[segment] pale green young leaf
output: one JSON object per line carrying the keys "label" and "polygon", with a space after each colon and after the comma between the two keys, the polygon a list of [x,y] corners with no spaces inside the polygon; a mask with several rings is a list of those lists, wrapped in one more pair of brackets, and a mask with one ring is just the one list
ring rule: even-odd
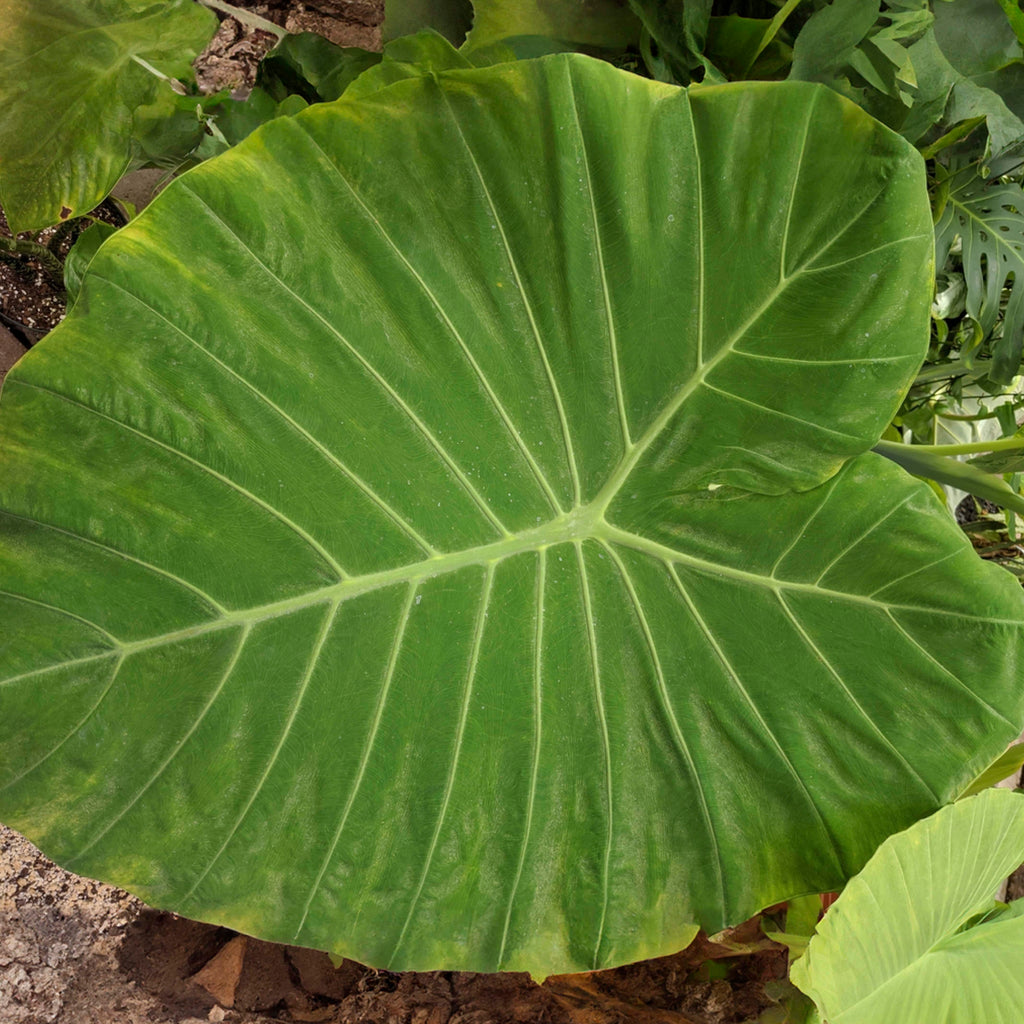
{"label": "pale green young leaf", "polygon": [[823,918],[806,954],[791,969],[792,982],[813,998],[828,1024],[877,1024],[881,1022],[941,1022],[945,1024],[1017,1024],[1024,999],[1024,975],[1016,968],[1024,954],[1024,900],[993,912],[993,896],[1001,881],[1024,860],[1024,795],[1004,790],[990,790],[948,806],[887,840]]}

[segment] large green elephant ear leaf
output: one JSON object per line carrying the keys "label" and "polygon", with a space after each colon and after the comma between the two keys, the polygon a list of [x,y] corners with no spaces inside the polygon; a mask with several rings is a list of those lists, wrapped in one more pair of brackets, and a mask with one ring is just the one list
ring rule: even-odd
{"label": "large green elephant ear leaf", "polygon": [[4,84],[4,101],[0,106],[0,201],[12,231],[35,230],[87,212],[101,201],[128,167],[132,154],[132,130],[135,111],[169,86],[154,75],[154,69],[168,76],[191,75],[190,62],[212,37],[218,21],[211,11],[189,0],[0,0],[0,79]]}
{"label": "large green elephant ear leaf", "polygon": [[792,966],[793,982],[813,999],[829,1024],[926,1021],[947,1024],[1018,1024],[1024,999],[1024,977],[1018,967],[1024,952],[1024,899],[1004,907],[993,900],[1000,883],[1024,860],[1024,795],[1004,790],[992,790],[949,806],[886,841],[823,919],[804,957]]}
{"label": "large green elephant ear leaf", "polygon": [[932,233],[921,160],[903,141],[824,88],[794,82],[684,90],[643,80],[581,56],[560,56],[413,79],[268,124],[234,150],[182,177],[94,256],[72,315],[8,375],[0,409],[0,616],[0,816],[73,870],[122,883],[154,904],[270,938],[327,948],[382,967],[568,971],[616,964],[678,949],[698,922],[714,931],[792,893],[833,889],[863,865],[878,842],[959,791],[1019,729],[1022,600],[1010,577],[980,562],[924,486],[870,451],[917,369],[927,341]]}

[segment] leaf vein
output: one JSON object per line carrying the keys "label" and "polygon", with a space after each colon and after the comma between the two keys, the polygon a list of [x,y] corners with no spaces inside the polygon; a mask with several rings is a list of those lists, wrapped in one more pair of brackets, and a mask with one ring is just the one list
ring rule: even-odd
{"label": "leaf vein", "polygon": [[501,970],[517,893],[524,869],[531,832],[539,771],[543,721],[542,716],[542,678],[545,606],[544,599],[546,580],[546,550],[542,547],[538,552],[538,562],[536,586],[536,596],[537,610],[535,619],[533,687],[534,728],[531,757],[530,782],[520,851],[506,912],[501,942],[495,968]]}
{"label": "leaf vein", "polygon": [[786,615],[815,656],[829,672],[870,727],[914,778],[918,780],[929,796],[939,805],[943,802],[939,796],[884,733],[849,688],[842,677],[806,630],[790,606],[783,593],[777,591],[777,598]]}
{"label": "leaf vein", "polygon": [[561,425],[566,454],[574,491],[574,502],[578,507],[582,500],[581,485],[570,428],[559,388],[528,297],[504,227],[478,162],[446,93],[441,92],[452,122],[466,151],[487,202],[503,244],[504,249],[530,324],[532,333],[547,376]]}
{"label": "leaf vein", "polygon": [[602,905],[593,957],[592,970],[600,969],[600,951],[604,936],[610,893],[610,866],[614,834],[614,812],[612,762],[609,729],[602,686],[591,592],[581,542],[576,540],[575,545],[587,630],[588,644],[594,687],[595,702],[601,729],[607,809],[607,828],[602,870]]}
{"label": "leaf vein", "polygon": [[253,791],[235,822],[213,857],[196,879],[190,888],[181,898],[181,905],[185,905],[211,871],[235,836],[256,801],[273,769],[294,725],[313,674],[337,613],[340,602],[336,601],[328,606],[310,657],[294,698],[282,733]]}
{"label": "leaf vein", "polygon": [[587,185],[595,244],[595,249],[601,280],[605,316],[607,324],[616,401],[624,449],[628,451],[632,446],[629,424],[625,404],[617,337],[602,241],[597,212],[594,186],[585,136],[583,131],[573,78],[573,64],[565,62],[566,75]]}
{"label": "leaf vein", "polygon": [[813,113],[818,101],[819,93],[815,92],[808,106],[808,112],[803,129],[801,142],[789,198],[785,225],[781,243],[779,277],[780,283],[786,279],[786,264],[788,240],[792,224],[792,217],[799,181],[807,151],[807,146]]}
{"label": "leaf vein", "polygon": [[88,723],[103,702],[113,687],[125,658],[124,654],[115,654],[115,652],[106,652],[102,654],[83,658],[70,662],[50,666],[1,681],[0,686],[34,675],[75,664],[82,664],[108,657],[115,656],[113,668],[109,681],[94,704],[72,730],[42,757],[38,759],[16,776],[0,787],[0,792],[10,788],[27,776],[56,753]]}
{"label": "leaf vein", "polygon": [[150,778],[120,812],[72,857],[65,862],[68,867],[74,862],[78,861],[87,851],[93,847],[121,821],[152,786],[169,766],[202,722],[221,693],[237,663],[251,628],[247,626],[241,629],[239,639],[225,670],[200,712],[182,737]]}
{"label": "leaf vein", "polygon": [[90,273],[93,280],[101,280],[120,291],[137,304],[148,310],[172,328],[199,351],[245,387],[270,410],[282,419],[338,469],[426,553],[431,556],[438,554],[437,550],[414,529],[411,524],[371,487],[362,477],[349,467],[311,433],[259,388],[167,317],[140,297],[112,280]]}
{"label": "leaf vein", "polygon": [[490,381],[434,292],[384,227],[382,223],[359,194],[338,165],[329,156],[305,127],[303,121],[295,121],[296,125],[303,128],[308,139],[321,154],[324,160],[343,183],[382,237],[413,276],[440,316],[449,332],[455,340],[509,434],[522,454],[555,514],[561,514],[563,510],[550,484]]}
{"label": "leaf vein", "polygon": [[402,945],[420,900],[427,879],[449,806],[460,758],[479,657],[480,650],[494,578],[494,564],[488,564],[484,585],[476,620],[466,681],[464,686],[455,743],[440,809],[417,887],[412,899],[403,925],[390,958],[392,964]]}
{"label": "leaf vein", "polygon": [[706,379],[701,382],[702,386],[723,396],[751,407],[781,418],[804,425],[820,432],[850,440],[861,440],[854,435],[832,429],[797,416],[764,405],[711,384]]}
{"label": "leaf vein", "polygon": [[602,540],[603,545],[616,565],[625,585],[642,630],[655,670],[659,699],[669,724],[674,743],[687,764],[695,784],[714,855],[714,864],[720,899],[721,913],[725,915],[728,909],[725,875],[718,834],[711,816],[709,801],[695,760],[690,750],[677,717],[671,705],[662,664],[650,624],[631,575],[621,557],[612,545]]}
{"label": "leaf vein", "polygon": [[247,499],[253,504],[263,509],[301,538],[331,567],[341,580],[349,576],[319,542],[300,526],[274,507],[219,471],[175,447],[89,405],[49,388],[17,379],[7,382],[47,394],[125,430],[181,459],[218,480]]}
{"label": "leaf vein", "polygon": [[329,846],[304,905],[298,925],[292,939],[293,943],[300,937],[314,899],[339,843],[366,772],[383,718],[384,709],[390,692],[395,670],[403,642],[417,587],[417,583],[410,583],[392,643],[372,722],[360,759],[355,778]]}
{"label": "leaf vein", "polygon": [[968,695],[978,704],[999,720],[1013,729],[1016,735],[1019,731],[1019,724],[1012,722],[975,692],[971,688],[939,661],[922,645],[917,641],[892,613],[891,609],[904,606],[890,605],[887,611],[887,615],[900,633],[946,676],[951,679]]}
{"label": "leaf vein", "polygon": [[683,585],[672,562],[665,562],[680,594],[696,621],[704,637],[756,718],[782,760],[787,770],[805,796],[835,859],[835,865],[840,876],[846,875],[840,851],[832,832],[805,783],[749,693],[724,650],[717,640],[698,608],[694,600]]}
{"label": "leaf vein", "polygon": [[340,332],[324,315],[290,287],[273,269],[268,266],[206,201],[183,182],[178,188],[190,195],[207,211],[209,218],[219,223],[223,229],[253,261],[260,268],[287,293],[324,325],[357,360],[379,387],[390,397],[396,408],[400,409],[427,441],[454,477],[469,495],[478,509],[497,531],[506,537],[510,533],[471,482],[468,477],[421,418],[349,339]]}
{"label": "leaf vein", "polygon": [[50,603],[38,600],[0,588],[0,595],[18,601],[43,608],[84,624],[101,635],[114,645],[118,645],[122,642],[108,631],[91,620]]}
{"label": "leaf vein", "polygon": [[14,513],[6,509],[1,509],[0,515],[31,524],[69,537],[82,543],[99,548],[125,560],[129,561],[166,578],[190,592],[208,606],[209,610],[219,615],[226,613],[226,608],[201,589],[174,574],[151,563],[97,540],[82,535],[50,523]]}
{"label": "leaf vein", "polygon": [[876,530],[907,504],[916,495],[908,494],[907,496],[891,508],[878,520],[840,550],[836,556],[830,560],[815,580],[813,584],[818,585],[845,556],[857,547]]}

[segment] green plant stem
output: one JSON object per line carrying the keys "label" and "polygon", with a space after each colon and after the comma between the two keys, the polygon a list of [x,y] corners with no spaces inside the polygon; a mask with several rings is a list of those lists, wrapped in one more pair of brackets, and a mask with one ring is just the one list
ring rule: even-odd
{"label": "green plant stem", "polygon": [[169,84],[172,90],[179,95],[187,95],[187,88],[180,81],[165,74],[147,61],[137,55],[133,54],[131,58],[134,62],[143,68],[157,78]]}
{"label": "green plant stem", "polygon": [[237,7],[222,0],[198,0],[205,6],[229,15],[249,27],[273,34],[280,40],[289,34],[286,30],[270,21],[243,9]]}
{"label": "green plant stem", "polygon": [[972,371],[960,363],[946,363],[939,365],[933,366],[923,370],[915,377],[914,385],[932,382],[936,380],[949,379],[969,375]]}
{"label": "green plant stem", "polygon": [[982,548],[976,548],[976,553],[980,555],[994,554],[1003,551],[1015,551],[1017,555],[1024,554],[1024,550],[1020,545],[1010,542],[992,544]]}
{"label": "green plant stem", "polygon": [[[935,413],[942,418],[957,421],[971,422],[985,419],[996,418],[999,414],[998,410],[985,413],[971,414],[958,414],[939,412]],[[1014,409],[1018,408],[1024,405],[1024,400],[1010,403],[1010,407]]]}
{"label": "green plant stem", "polygon": [[987,499],[1001,508],[1024,513],[1024,497],[1012,489],[1001,476],[983,471],[968,463],[961,462],[942,451],[938,453],[926,446],[880,441],[874,446],[873,451],[890,459],[912,474],[943,485],[957,488],[977,497]]}
{"label": "green plant stem", "polygon": [[952,456],[993,452],[1024,450],[1024,438],[1018,437],[1012,437],[997,440],[945,445],[914,445],[915,450],[941,455],[948,455]]}
{"label": "green plant stem", "polygon": [[59,259],[59,248],[62,243],[75,228],[78,222],[78,218],[73,218],[59,224],[55,229],[53,234],[46,243],[46,247]]}
{"label": "green plant stem", "polygon": [[922,156],[926,160],[934,158],[938,153],[964,138],[968,135],[986,119],[983,115],[965,121],[953,128],[931,144],[919,150]]}
{"label": "green plant stem", "polygon": [[761,39],[754,53],[743,69],[743,78],[745,79],[758,58],[771,42],[789,16],[802,0],[786,0],[786,2],[773,18]]}
{"label": "green plant stem", "polygon": [[1003,10],[1019,42],[1024,46],[1024,14],[1019,7],[1016,0],[998,0],[999,5]]}
{"label": "green plant stem", "polygon": [[63,270],[59,259],[43,244],[29,240],[8,237],[0,234],[0,251],[37,260],[42,266],[48,277],[59,283],[63,281]]}

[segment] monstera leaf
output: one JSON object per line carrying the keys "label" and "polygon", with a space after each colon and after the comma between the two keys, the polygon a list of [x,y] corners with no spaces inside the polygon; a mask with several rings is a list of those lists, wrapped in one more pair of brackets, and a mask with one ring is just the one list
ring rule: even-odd
{"label": "monstera leaf", "polygon": [[[988,374],[994,382],[1008,384],[1019,372],[1024,341],[1024,289],[1020,284],[1024,270],[1024,190],[1016,183],[989,182],[979,176],[973,164],[954,173],[944,185],[945,203],[935,229],[938,263],[944,264],[956,240],[961,240],[964,272],[967,287],[966,310],[987,336],[1003,318],[1002,336],[993,346],[992,362]],[[1002,302],[1004,290],[1010,293],[1004,307]]]}
{"label": "monstera leaf", "polygon": [[921,160],[903,141],[822,86],[760,83],[686,90],[650,82],[576,55],[419,77],[268,124],[231,152],[183,176],[93,257],[72,315],[8,375],[0,407],[1,609],[0,816],[73,870],[123,884],[154,904],[270,938],[320,947],[391,968],[525,969],[538,974],[606,966],[678,949],[699,923],[713,930],[794,893],[833,889],[861,866],[881,839],[952,797],[1019,731],[1022,599],[1009,577],[979,561],[925,486],[870,451],[919,365],[927,340],[932,235]]}
{"label": "monstera leaf", "polygon": [[87,212],[106,196],[131,161],[133,123],[136,111],[170,86],[155,75],[191,75],[190,62],[211,38],[218,22],[211,11],[187,0],[0,0],[0,78],[4,83],[4,102],[0,108],[0,199],[13,232],[40,228]]}
{"label": "monstera leaf", "polygon": [[885,842],[826,915],[810,943],[807,955],[792,966],[793,981],[814,999],[828,1024],[875,1024],[882,1021],[933,1021],[945,1024],[1016,1024],[1024,997],[1024,981],[1017,967],[1024,952],[1024,900],[1003,906],[992,899],[999,885],[1024,859],[1024,796],[1003,790],[991,790],[945,808]]}

